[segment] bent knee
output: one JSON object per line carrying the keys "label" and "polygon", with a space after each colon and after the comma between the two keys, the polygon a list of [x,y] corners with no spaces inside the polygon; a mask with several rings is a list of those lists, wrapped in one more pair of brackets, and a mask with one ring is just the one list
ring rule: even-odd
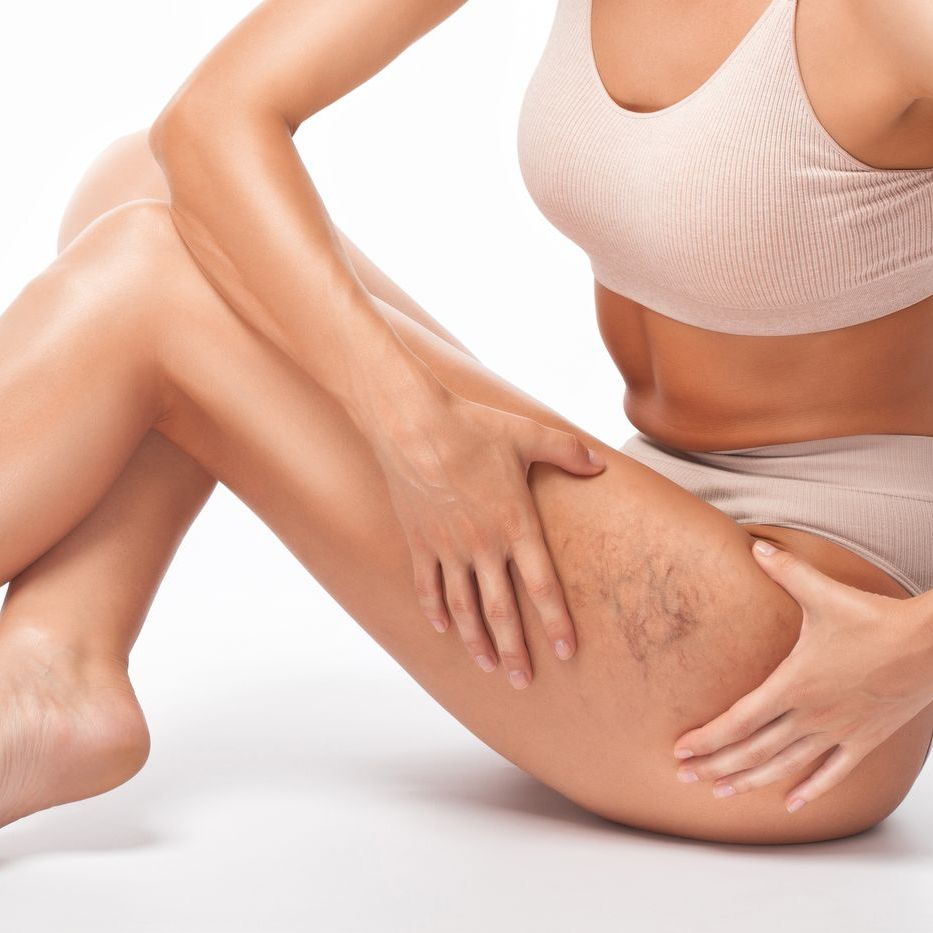
{"label": "bent knee", "polygon": [[70,197],[60,221],[58,237],[58,252],[62,250],[96,219],[115,207],[137,199],[154,198],[169,200],[170,194],[166,180],[148,145],[146,130],[138,130],[115,139],[94,158],[81,177]]}
{"label": "bent knee", "polygon": [[22,303],[36,314],[49,315],[75,323],[81,321],[95,333],[104,336],[115,353],[139,353],[141,358],[154,358],[171,324],[168,312],[191,294],[191,283],[198,281],[205,293],[213,292],[189,254],[171,219],[168,203],[159,199],[136,199],[111,209],[99,217],[23,289],[35,294],[35,301]]}
{"label": "bent knee", "polygon": [[96,218],[53,262],[47,270],[52,277],[66,277],[77,285],[86,285],[99,289],[106,285],[127,299],[172,280],[166,275],[185,253],[184,245],[172,221],[168,202],[157,198],[138,198],[118,204]]}

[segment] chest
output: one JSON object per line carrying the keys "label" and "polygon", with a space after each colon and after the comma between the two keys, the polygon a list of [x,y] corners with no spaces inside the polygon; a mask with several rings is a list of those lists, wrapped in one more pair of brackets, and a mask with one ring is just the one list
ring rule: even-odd
{"label": "chest", "polygon": [[[670,67],[671,39],[645,40],[635,63],[622,50],[624,28],[594,19],[600,0],[559,0],[552,32],[526,90],[518,125],[519,160],[526,186],[544,215],[589,255],[597,281],[621,295],[680,319],[739,333],[793,332],[854,323],[852,294],[858,292],[861,319],[871,317],[876,300],[890,294],[890,276],[912,275],[910,298],[928,294],[926,277],[931,265],[930,244],[920,233],[933,218],[933,170],[926,168],[876,168],[844,149],[817,117],[803,75],[795,35],[799,0],[770,0],[717,66],[714,59],[747,24],[747,18],[682,54],[678,68]],[[635,96],[614,84],[637,74],[659,108],[640,111],[621,105]],[[620,64],[610,91],[600,58]],[[879,100],[885,93],[885,82],[870,83]],[[636,6],[634,1],[611,6],[613,12]],[[646,29],[647,19],[630,27]]]}
{"label": "chest", "polygon": [[[864,162],[889,168],[905,164],[933,165],[933,119],[920,108],[910,108],[902,80],[891,67],[890,54],[858,15],[858,5],[849,0],[797,0],[789,25],[788,50],[799,66],[801,91],[807,98],[817,119],[839,146]],[[668,109],[703,86],[742,44],[768,5],[766,0],[726,0],[699,4],[665,3],[663,11],[656,0],[589,0],[589,38],[595,70],[608,98],[622,109],[644,114]]]}

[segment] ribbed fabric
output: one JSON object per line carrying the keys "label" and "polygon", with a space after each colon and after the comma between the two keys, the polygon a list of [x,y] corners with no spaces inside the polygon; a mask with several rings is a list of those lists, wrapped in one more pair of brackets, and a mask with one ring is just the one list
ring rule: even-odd
{"label": "ribbed fabric", "polygon": [[897,434],[860,434],[720,451],[690,451],[672,447],[638,431],[620,449],[728,515],[739,524],[772,524],[816,533],[848,548],[888,573],[914,596],[933,588],[933,436]]}
{"label": "ribbed fabric", "polygon": [[796,0],[772,0],[738,46],[707,81],[685,98],[662,110],[646,113],[627,110],[613,101],[602,83],[591,49],[591,0],[559,0],[551,32],[523,99],[517,131],[519,165],[528,191],[547,219],[588,254],[595,278],[608,288],[670,318],[709,329],[736,334],[771,335],[826,331],[884,316],[933,295],[933,169],[880,169],[865,164],[842,149],[816,119],[800,75],[794,39]]}

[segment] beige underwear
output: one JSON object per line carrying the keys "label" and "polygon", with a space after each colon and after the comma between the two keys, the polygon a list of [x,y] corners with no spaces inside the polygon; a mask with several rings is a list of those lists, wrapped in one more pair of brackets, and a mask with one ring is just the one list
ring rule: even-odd
{"label": "beige underwear", "polygon": [[655,470],[727,514],[739,524],[769,524],[805,530],[842,545],[884,570],[915,596],[933,588],[933,436],[896,434],[864,434],[718,451],[692,451],[671,447],[639,432],[626,441],[621,451]]}

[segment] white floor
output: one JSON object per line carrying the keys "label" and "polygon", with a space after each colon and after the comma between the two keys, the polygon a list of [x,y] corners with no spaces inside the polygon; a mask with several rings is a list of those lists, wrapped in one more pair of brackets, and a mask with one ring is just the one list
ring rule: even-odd
{"label": "white floor", "polygon": [[136,933],[260,933],[371,931],[702,931],[920,933],[933,929],[933,779],[924,774],[900,809],[875,831],[851,839],[811,846],[766,848],[704,844],[625,829],[587,814],[527,776],[484,746],[439,707],[345,615],[247,511],[223,490],[211,502],[177,557],[134,655],[134,677],[155,740],[150,763],[132,783],[106,796],[30,817],[0,832],[0,929],[14,933]]}

